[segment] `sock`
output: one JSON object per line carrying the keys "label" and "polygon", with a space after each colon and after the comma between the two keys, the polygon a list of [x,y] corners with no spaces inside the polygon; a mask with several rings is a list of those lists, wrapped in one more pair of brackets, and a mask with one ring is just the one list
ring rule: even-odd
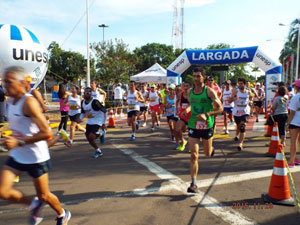
{"label": "sock", "polygon": [[63,208],[63,213],[57,216],[57,218],[61,218],[65,216],[65,210]]}
{"label": "sock", "polygon": [[70,143],[72,144],[73,142],[74,141],[70,139]]}
{"label": "sock", "polygon": [[135,136],[135,133],[132,133],[132,136]]}
{"label": "sock", "polygon": [[195,185],[196,183],[196,178],[192,178],[192,184]]}

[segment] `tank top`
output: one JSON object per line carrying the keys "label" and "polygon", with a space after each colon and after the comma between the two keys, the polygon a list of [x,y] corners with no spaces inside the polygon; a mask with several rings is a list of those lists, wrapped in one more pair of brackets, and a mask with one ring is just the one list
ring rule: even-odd
{"label": "tank top", "polygon": [[237,100],[234,101],[233,114],[235,116],[241,116],[248,115],[250,114],[249,99],[249,92],[247,89],[243,94],[238,88],[237,96]]}
{"label": "tank top", "polygon": [[[39,132],[39,128],[37,126],[32,120],[32,119],[28,117],[23,114],[23,109],[24,103],[27,98],[33,95],[25,94],[15,105],[12,98],[9,102],[8,115],[9,125],[12,132],[12,136],[18,139],[29,136],[33,136],[35,134]],[[17,147],[9,151],[10,155],[13,159],[19,163],[25,164],[29,164],[40,163],[49,160],[50,158],[47,142],[45,140],[39,141],[32,144],[28,144],[23,146]]]}
{"label": "tank top", "polygon": [[63,105],[64,101],[64,99],[60,98],[59,97],[60,111],[68,112],[69,110],[69,106],[65,106]]}
{"label": "tank top", "polygon": [[191,112],[188,113],[186,117],[185,118],[182,114],[189,105],[188,99],[185,98],[182,92],[181,96],[180,105],[179,117],[187,122],[191,114]]}
{"label": "tank top", "polygon": [[91,95],[94,99],[98,99],[100,103],[104,105],[104,95],[103,95],[99,93],[99,89],[97,88],[96,87],[96,91],[93,91],[92,90]]}
{"label": "tank top", "polygon": [[172,98],[171,100],[169,95],[167,95],[167,102],[169,106],[173,105],[175,105],[170,108],[166,109],[166,116],[175,116],[176,112],[176,96],[174,96],[173,100]]}
{"label": "tank top", "polygon": [[150,91],[149,94],[150,102],[150,106],[154,106],[159,104],[159,97],[156,90],[155,92]]}
{"label": "tank top", "polygon": [[136,101],[137,94],[137,90],[135,90],[134,93],[131,93],[129,90],[128,93],[127,97],[128,103],[128,111],[139,111],[140,109],[139,103],[140,102]]}
{"label": "tank top", "polygon": [[68,102],[70,106],[69,105],[69,110],[68,114],[71,116],[73,116],[81,112],[80,107],[81,109],[81,101],[80,96],[77,95],[75,98],[71,95],[69,95],[68,98]]}
{"label": "tank top", "polygon": [[[256,88],[255,90],[258,96],[261,97],[263,93],[263,91],[260,87],[258,90]],[[258,99],[255,94],[254,101],[262,101],[262,99]]]}
{"label": "tank top", "polygon": [[189,100],[191,107],[191,115],[188,122],[188,127],[194,129],[204,130],[212,128],[214,123],[214,118],[213,116],[209,116],[206,121],[199,121],[197,117],[197,115],[206,113],[212,111],[213,111],[213,101],[208,97],[207,92],[207,88],[205,85],[201,94],[194,94],[194,89],[192,89],[189,96]]}
{"label": "tank top", "polygon": [[84,99],[82,102],[82,107],[85,112],[86,117],[88,118],[86,123],[92,125],[97,125],[102,126],[100,125],[105,124],[105,114],[101,111],[97,111],[92,108],[92,103],[95,99],[94,98],[87,104],[86,104]]}
{"label": "tank top", "polygon": [[228,90],[224,89],[223,94],[222,101],[223,99],[223,107],[226,108],[231,108],[235,105],[234,104],[232,101],[230,104],[229,99],[232,93],[232,89],[231,88],[227,91]]}
{"label": "tank top", "polygon": [[[145,101],[146,99],[146,97],[148,93],[147,89],[145,92],[141,92],[141,93],[143,97]],[[148,105],[148,103],[143,102],[139,102],[140,107],[144,107]]]}

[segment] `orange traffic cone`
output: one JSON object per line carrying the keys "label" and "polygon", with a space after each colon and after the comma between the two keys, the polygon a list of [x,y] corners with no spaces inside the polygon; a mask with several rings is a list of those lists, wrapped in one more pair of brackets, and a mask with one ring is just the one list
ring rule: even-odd
{"label": "orange traffic cone", "polygon": [[283,145],[280,144],[276,154],[276,158],[274,163],[273,172],[271,179],[271,181],[268,194],[263,194],[262,197],[264,201],[269,203],[271,202],[275,204],[284,205],[295,206],[294,200],[290,195],[290,191],[288,178],[287,174],[286,163],[284,160],[283,153],[284,155]]}
{"label": "orange traffic cone", "polygon": [[278,130],[278,126],[277,122],[275,122],[273,127],[272,134],[271,138],[268,152],[265,156],[270,157],[275,157],[277,151],[278,151],[280,143],[279,138]]}
{"label": "orange traffic cone", "polygon": [[109,115],[108,128],[115,128],[115,121],[114,116],[113,109],[114,108],[110,107]]}

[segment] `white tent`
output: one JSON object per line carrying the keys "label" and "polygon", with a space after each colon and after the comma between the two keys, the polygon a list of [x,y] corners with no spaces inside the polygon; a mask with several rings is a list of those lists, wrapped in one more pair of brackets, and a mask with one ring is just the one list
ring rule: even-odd
{"label": "white tent", "polygon": [[139,83],[146,83],[144,82],[151,83],[166,83],[167,81],[166,70],[157,63],[156,63],[146,70],[140,73],[130,77],[130,79]]}

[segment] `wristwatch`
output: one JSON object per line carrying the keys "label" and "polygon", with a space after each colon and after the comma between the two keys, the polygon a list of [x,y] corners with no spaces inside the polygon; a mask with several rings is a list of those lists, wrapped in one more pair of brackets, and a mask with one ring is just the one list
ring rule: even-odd
{"label": "wristwatch", "polygon": [[18,140],[18,146],[21,147],[25,145],[26,144],[25,141],[21,140]]}

